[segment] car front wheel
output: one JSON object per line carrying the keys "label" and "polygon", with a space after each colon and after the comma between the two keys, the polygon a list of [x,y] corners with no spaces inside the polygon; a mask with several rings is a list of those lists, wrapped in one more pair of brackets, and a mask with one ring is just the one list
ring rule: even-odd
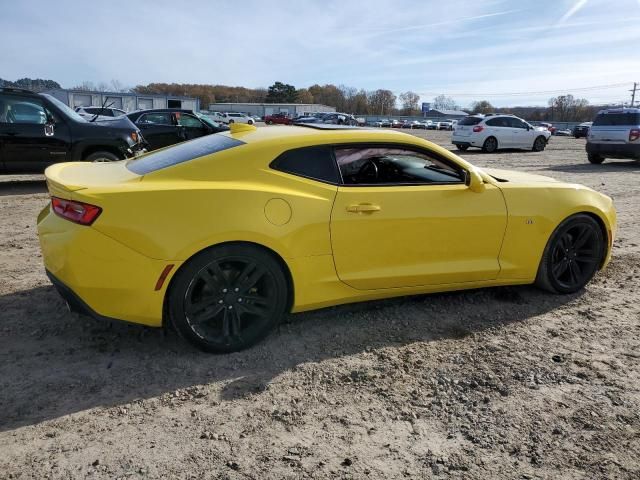
{"label": "car front wheel", "polygon": [[169,313],[171,321],[180,334],[191,343],[205,351],[219,353],[239,351],[261,341],[277,325],[287,310],[289,294],[285,275],[281,267],[274,257],[264,250],[249,245],[222,245],[204,251],[194,257],[183,266],[172,281],[168,297]]}
{"label": "car front wheel", "polygon": [[535,152],[540,152],[544,150],[546,146],[546,140],[544,136],[538,136],[534,141],[532,150]]}
{"label": "car front wheel", "polygon": [[113,153],[106,151],[99,151],[93,153],[89,155],[84,159],[87,161],[99,163],[97,162],[109,162],[121,160],[118,156]]}
{"label": "car front wheel", "polygon": [[568,218],[557,227],[547,244],[539,268],[535,284],[539,287],[552,292],[566,294],[575,292],[583,288],[593,277],[598,270],[603,260],[605,240],[599,224],[590,215],[579,214]]}

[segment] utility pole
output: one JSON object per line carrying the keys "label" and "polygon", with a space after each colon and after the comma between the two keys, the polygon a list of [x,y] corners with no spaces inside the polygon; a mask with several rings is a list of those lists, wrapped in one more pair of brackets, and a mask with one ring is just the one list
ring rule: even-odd
{"label": "utility pole", "polygon": [[631,103],[630,107],[634,107],[635,96],[638,84],[637,82],[634,82],[633,87],[633,89],[628,91],[632,92]]}

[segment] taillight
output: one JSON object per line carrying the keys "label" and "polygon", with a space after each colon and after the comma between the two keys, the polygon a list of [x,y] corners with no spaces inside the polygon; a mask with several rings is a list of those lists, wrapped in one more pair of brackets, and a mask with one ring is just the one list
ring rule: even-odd
{"label": "taillight", "polygon": [[473,127],[473,132],[478,133],[478,132],[482,132],[484,128],[483,126],[478,125]]}
{"label": "taillight", "polygon": [[54,212],[61,217],[78,224],[83,225],[91,225],[98,217],[102,211],[100,207],[80,202],[63,199],[56,197],[52,197],[52,207]]}
{"label": "taillight", "polygon": [[640,137],[640,129],[631,129],[629,135],[629,141],[631,142],[639,139]]}

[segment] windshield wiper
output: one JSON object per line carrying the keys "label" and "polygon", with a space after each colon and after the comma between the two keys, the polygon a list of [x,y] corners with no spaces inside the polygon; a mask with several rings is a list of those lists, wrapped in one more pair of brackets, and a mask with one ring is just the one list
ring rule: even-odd
{"label": "windshield wiper", "polygon": [[[91,118],[90,122],[94,122],[97,118],[105,109],[105,107],[107,100],[108,102],[108,96],[104,101],[98,113],[96,113],[92,119]],[[107,106],[106,107],[107,108],[109,108],[113,106],[114,104],[114,102],[113,102]]]}

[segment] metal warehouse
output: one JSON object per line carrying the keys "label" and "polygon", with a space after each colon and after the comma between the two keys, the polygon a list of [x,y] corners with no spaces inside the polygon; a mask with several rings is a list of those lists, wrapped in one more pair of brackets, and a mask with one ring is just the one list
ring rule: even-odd
{"label": "metal warehouse", "polygon": [[262,117],[266,115],[270,115],[276,113],[286,113],[291,115],[295,115],[319,112],[336,112],[336,108],[319,104],[283,103],[214,103],[209,105],[209,111],[230,112],[239,112],[251,115],[257,115]]}
{"label": "metal warehouse", "polygon": [[143,109],[162,108],[180,108],[198,111],[200,107],[199,99],[195,98],[184,97],[165,95],[153,95],[132,93],[110,92],[97,92],[78,90],[54,89],[46,92],[71,107],[102,106],[105,100],[107,105],[112,104],[112,108],[118,108],[130,112]]}

